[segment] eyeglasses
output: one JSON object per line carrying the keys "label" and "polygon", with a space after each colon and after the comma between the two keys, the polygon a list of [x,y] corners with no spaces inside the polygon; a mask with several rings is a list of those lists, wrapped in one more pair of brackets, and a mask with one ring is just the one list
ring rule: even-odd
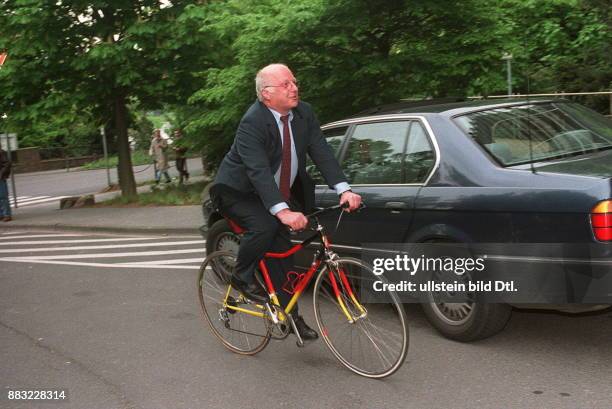
{"label": "eyeglasses", "polygon": [[267,85],[262,88],[275,87],[277,87],[282,88],[287,90],[291,88],[291,85],[294,85],[297,89],[299,85],[298,80],[292,80],[294,81],[287,80],[282,83],[283,84],[277,85]]}

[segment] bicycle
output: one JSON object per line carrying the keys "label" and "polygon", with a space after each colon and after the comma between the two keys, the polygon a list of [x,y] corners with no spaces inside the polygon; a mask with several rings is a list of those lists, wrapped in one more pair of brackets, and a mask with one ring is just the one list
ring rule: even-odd
{"label": "bicycle", "polygon": [[[268,252],[260,262],[256,276],[267,290],[270,301],[262,305],[248,299],[228,285],[237,256],[229,251],[215,251],[205,259],[200,269],[197,282],[199,298],[203,314],[213,333],[232,352],[245,355],[253,355],[264,349],[271,339],[286,339],[291,332],[296,336],[298,347],[305,346],[289,314],[317,272],[313,294],[314,315],[320,334],[333,355],[347,368],[357,374],[371,378],[381,378],[391,375],[400,368],[406,357],[409,337],[406,314],[396,294],[392,292],[376,293],[376,302],[366,303],[369,299],[361,297],[374,281],[387,281],[381,276],[376,276],[371,268],[360,260],[352,258],[340,258],[331,248],[331,242],[318,218],[322,214],[340,209],[340,204],[316,211],[308,216],[310,223],[314,222],[314,234],[284,253]],[[268,258],[284,258],[301,250],[318,238],[319,244],[310,267],[304,274],[292,272],[293,276],[285,283],[294,293],[284,310],[280,305],[265,262]]]}

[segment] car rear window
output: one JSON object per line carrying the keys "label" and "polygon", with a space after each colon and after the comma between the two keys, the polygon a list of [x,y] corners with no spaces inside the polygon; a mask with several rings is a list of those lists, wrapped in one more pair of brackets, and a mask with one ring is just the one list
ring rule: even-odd
{"label": "car rear window", "polygon": [[465,132],[504,166],[508,166],[541,161],[583,154],[606,149],[612,148],[612,121],[605,117],[579,104],[567,102],[547,102],[521,105],[480,111],[456,117],[455,120]]}

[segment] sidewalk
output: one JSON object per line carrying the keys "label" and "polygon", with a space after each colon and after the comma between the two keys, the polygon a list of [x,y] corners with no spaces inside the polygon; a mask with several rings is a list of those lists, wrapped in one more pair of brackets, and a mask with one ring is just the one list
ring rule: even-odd
{"label": "sidewalk", "polygon": [[[94,207],[59,210],[59,202],[57,208],[26,208],[20,209],[14,213],[13,222],[0,223],[0,230],[13,229],[73,230],[91,232],[101,232],[167,234],[200,234],[199,228],[204,222],[201,205],[181,206],[135,207]],[[94,195],[96,203],[118,196],[121,192],[108,192]],[[138,193],[150,191],[151,185],[138,187]]]}

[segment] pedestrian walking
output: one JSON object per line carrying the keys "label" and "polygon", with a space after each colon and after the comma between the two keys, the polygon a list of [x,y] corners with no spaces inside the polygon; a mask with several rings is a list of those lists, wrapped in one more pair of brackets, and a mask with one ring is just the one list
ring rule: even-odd
{"label": "pedestrian walking", "polygon": [[149,151],[149,155],[153,157],[156,165],[155,176],[156,185],[160,182],[162,173],[166,180],[166,183],[170,183],[171,179],[168,173],[169,164],[168,163],[168,145],[165,139],[161,138],[161,132],[158,128],[154,132],[154,134]]}
{"label": "pedestrian walking", "polygon": [[0,220],[7,222],[11,221],[12,217],[9,199],[8,190],[7,180],[10,175],[11,171],[11,162],[8,153],[0,147]]}
{"label": "pedestrian walking", "polygon": [[176,158],[176,168],[179,174],[179,184],[183,184],[183,180],[188,181],[189,177],[189,174],[187,170],[186,157],[186,152],[189,149],[182,144],[182,132],[179,128],[174,131],[174,141],[173,141]]}

